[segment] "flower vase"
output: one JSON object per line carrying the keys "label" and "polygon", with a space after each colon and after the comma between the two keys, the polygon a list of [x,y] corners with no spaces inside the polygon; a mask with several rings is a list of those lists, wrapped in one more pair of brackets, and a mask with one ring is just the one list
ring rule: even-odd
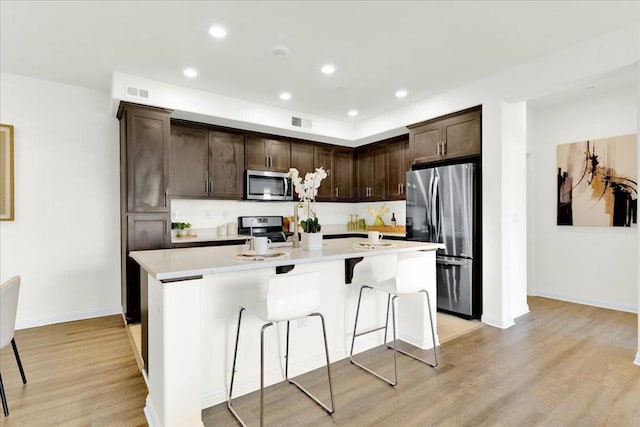
{"label": "flower vase", "polygon": [[323,233],[312,233],[302,232],[302,240],[301,245],[304,250],[311,251],[315,251],[322,249]]}
{"label": "flower vase", "polygon": [[383,220],[381,216],[376,216],[374,221],[373,224],[375,226],[383,226],[385,225]]}

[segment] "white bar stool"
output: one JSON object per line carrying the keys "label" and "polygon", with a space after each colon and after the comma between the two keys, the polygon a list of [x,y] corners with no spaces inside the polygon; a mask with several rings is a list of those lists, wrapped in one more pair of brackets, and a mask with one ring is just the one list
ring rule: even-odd
{"label": "white bar stool", "polygon": [[[433,367],[438,365],[435,335],[429,294],[424,287],[424,255],[419,252],[412,253],[398,254],[395,277],[388,279],[367,284],[361,286],[358,300],[349,360],[357,366],[393,386],[397,385],[397,351]],[[396,300],[398,296],[412,293],[424,293],[427,303],[427,311],[430,323],[434,357],[434,361],[428,361],[397,348],[396,329]],[[394,379],[393,382],[353,359],[353,352],[356,337],[375,332],[383,329],[385,330],[384,343],[388,348],[394,350]],[[386,325],[357,333],[357,327],[363,289],[371,289],[380,291],[388,294],[387,301]],[[390,305],[392,314],[393,330],[393,346],[387,345],[387,331]]]}
{"label": "white bar stool", "polygon": [[[242,315],[244,310],[251,312],[265,322],[261,329],[260,342],[260,425],[263,426],[264,402],[264,333],[267,328],[278,322],[287,321],[286,338],[285,365],[285,378],[289,383],[294,385],[330,414],[334,413],[334,403],[325,322],[321,313],[317,312],[320,306],[320,298],[317,272],[295,274],[284,274],[271,277],[265,294],[261,295],[257,292],[249,299],[241,303],[239,314],[228,403],[228,408],[237,420],[244,426],[246,425],[232,405],[232,396]],[[290,321],[308,316],[316,316],[321,319],[323,332],[327,372],[331,403],[329,408],[298,383],[288,377],[289,345],[289,333]]]}
{"label": "white bar stool", "polygon": [[[27,380],[25,374],[14,337],[15,331],[15,324],[20,284],[21,280],[20,276],[15,276],[0,285],[0,350],[11,343],[23,384],[27,384]],[[9,411],[1,375],[0,376],[0,399],[2,404],[5,417],[9,416]]]}

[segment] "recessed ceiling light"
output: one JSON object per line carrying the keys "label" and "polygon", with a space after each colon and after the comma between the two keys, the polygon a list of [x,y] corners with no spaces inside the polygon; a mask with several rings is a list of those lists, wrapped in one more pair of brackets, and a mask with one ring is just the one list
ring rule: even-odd
{"label": "recessed ceiling light", "polygon": [[331,64],[324,64],[321,69],[322,73],[326,75],[330,75],[334,73],[335,71],[335,66]]}
{"label": "recessed ceiling light", "polygon": [[272,49],[272,54],[279,57],[284,57],[289,55],[290,54],[290,50],[287,46],[277,45],[279,46],[274,46]]}
{"label": "recessed ceiling light", "polygon": [[198,76],[198,71],[193,68],[186,68],[183,70],[183,74],[187,77],[190,78],[194,78]]}
{"label": "recessed ceiling light", "polygon": [[216,25],[209,28],[209,34],[213,37],[217,39],[222,39],[226,37],[228,33],[228,32],[224,27]]}
{"label": "recessed ceiling light", "polygon": [[290,100],[292,96],[291,93],[287,92],[284,92],[279,95],[280,99],[286,101]]}
{"label": "recessed ceiling light", "polygon": [[352,117],[354,117],[358,115],[360,113],[356,110],[349,110],[347,114]]}
{"label": "recessed ceiling light", "polygon": [[403,98],[407,96],[408,92],[408,91],[404,89],[400,89],[395,92],[395,96],[398,98]]}

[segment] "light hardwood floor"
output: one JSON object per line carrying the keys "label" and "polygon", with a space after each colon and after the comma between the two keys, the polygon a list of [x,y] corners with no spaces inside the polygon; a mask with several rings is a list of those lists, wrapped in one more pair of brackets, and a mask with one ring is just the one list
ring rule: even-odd
{"label": "light hardwood floor", "polygon": [[[529,298],[531,313],[517,320],[517,325],[507,330],[483,327],[447,342],[440,349],[441,366],[434,369],[399,355],[399,384],[392,388],[345,361],[332,364],[336,410],[333,416],[327,415],[291,385],[281,383],[266,389],[266,424],[276,426],[391,426],[528,426],[535,425],[558,426],[640,426],[640,367],[632,364],[637,348],[637,316],[632,314],[540,298]],[[10,417],[0,420],[2,426],[35,426],[50,425],[81,426],[134,426],[146,424],[142,410],[146,393],[145,384],[137,369],[126,330],[117,316],[19,331],[16,335],[29,381],[28,386],[22,387],[10,348],[2,351],[0,362],[11,411]],[[223,404],[202,411],[205,426],[233,426],[237,425]],[[251,426],[257,423],[258,394],[253,393],[238,399],[236,406]],[[304,375],[298,379],[323,398],[328,397],[324,372],[320,370]],[[365,360],[383,371],[392,369],[390,352],[379,348],[362,355]],[[252,366],[239,369],[258,369]]]}
{"label": "light hardwood floor", "polygon": [[15,337],[28,381],[23,387],[10,345],[3,349],[0,355],[0,368],[11,414],[6,419],[0,412],[0,426],[146,426],[146,420],[142,411],[147,393],[146,386],[137,365],[121,315],[117,315],[16,331]]}

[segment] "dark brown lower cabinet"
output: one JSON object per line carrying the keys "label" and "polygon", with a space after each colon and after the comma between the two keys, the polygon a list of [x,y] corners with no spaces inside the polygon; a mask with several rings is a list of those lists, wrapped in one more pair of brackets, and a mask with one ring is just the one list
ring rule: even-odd
{"label": "dark brown lower cabinet", "polygon": [[142,213],[126,214],[126,240],[122,242],[127,246],[123,249],[123,260],[122,264],[124,269],[122,285],[122,297],[127,323],[135,323],[140,322],[141,318],[140,269],[139,265],[127,255],[132,251],[169,248],[171,237],[171,221],[169,213],[152,213],[148,214]]}

